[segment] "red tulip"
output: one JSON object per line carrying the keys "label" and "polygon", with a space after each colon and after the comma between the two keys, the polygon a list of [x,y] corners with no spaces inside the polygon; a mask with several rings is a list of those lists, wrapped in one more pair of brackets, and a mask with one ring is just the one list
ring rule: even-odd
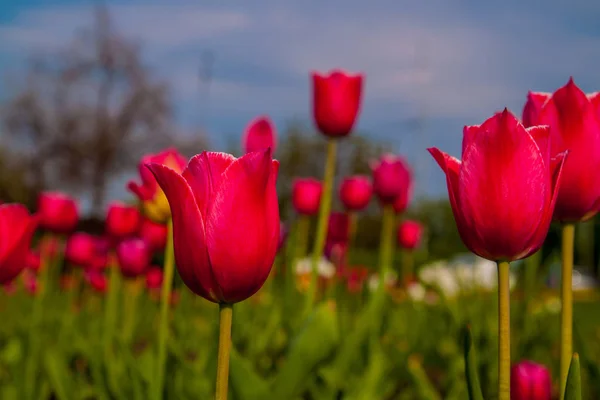
{"label": "red tulip", "polygon": [[243,144],[244,152],[246,153],[264,150],[271,147],[272,152],[275,152],[277,144],[277,136],[276,127],[268,116],[262,116],[252,120],[245,129],[243,140]]}
{"label": "red tulip", "polygon": [[522,361],[511,368],[511,400],[550,400],[552,389],[551,379],[549,371],[542,365],[527,361]]}
{"label": "red tulip", "polygon": [[526,257],[540,248],[548,232],[556,199],[565,155],[561,154],[554,160],[550,161],[549,129],[546,125],[526,129],[509,111],[505,110],[486,120],[481,126],[468,126],[464,128],[462,162],[434,148],[428,149],[445,173],[451,205],[460,236],[467,247],[476,254],[493,261],[510,261]]}
{"label": "red tulip", "polygon": [[28,252],[27,259],[27,269],[35,273],[39,272],[39,271],[41,267],[41,259],[39,251],[35,251],[31,250]]}
{"label": "red tulip", "polygon": [[35,274],[33,273],[27,273],[22,275],[23,276],[23,280],[24,286],[26,290],[30,295],[34,296],[37,294],[39,290],[39,286],[37,278]]}
{"label": "red tulip", "polygon": [[181,174],[186,165],[186,159],[173,148],[169,148],[159,153],[146,155],[141,160],[139,166],[139,171],[142,182],[141,186],[131,180],[127,185],[128,189],[134,193],[140,200],[145,215],[154,221],[164,223],[168,221],[171,217],[169,205],[167,200],[163,192],[158,185],[153,175],[145,166],[146,164],[155,163],[164,165]]}
{"label": "red tulip", "polygon": [[144,217],[140,226],[139,232],[139,236],[145,241],[152,251],[161,251],[165,248],[167,240],[168,232],[168,226],[162,223],[158,223]]}
{"label": "red tulip", "polygon": [[296,178],[293,183],[292,194],[292,203],[295,209],[299,214],[308,215],[313,215],[317,214],[319,210],[322,191],[322,185],[320,181],[312,178]]}
{"label": "red tulip", "polygon": [[358,268],[353,268],[347,272],[346,276],[347,282],[347,288],[348,292],[353,293],[357,293],[361,292],[368,277],[368,269],[363,267],[356,267]]}
{"label": "red tulip", "polygon": [[332,70],[327,77],[316,72],[312,72],[313,88],[313,116],[316,124],[321,133],[330,137],[341,137],[346,136],[350,133],[357,118],[360,106],[363,77],[361,74],[353,75],[348,74],[340,70]]}
{"label": "red tulip", "polygon": [[136,238],[132,238],[120,242],[116,249],[116,256],[123,276],[130,278],[134,278],[143,274],[144,274],[149,265],[151,257],[150,250],[148,246],[144,240]]}
{"label": "red tulip", "polygon": [[2,243],[0,247],[0,284],[6,283],[12,281],[26,267],[28,258],[31,240],[38,223],[38,216],[34,215],[30,215],[26,207],[20,204],[4,204],[0,206],[0,238],[2,238]]}
{"label": "red tulip", "polygon": [[371,198],[373,189],[369,178],[361,175],[354,176],[345,178],[340,186],[340,198],[346,209],[352,211],[360,211],[367,207]]}
{"label": "red tulip", "polygon": [[527,101],[524,107],[522,118],[523,124],[526,128],[540,124],[538,122],[540,113],[542,107],[546,102],[552,95],[551,93],[539,92],[532,92],[530,91],[527,96]]}
{"label": "red tulip", "polygon": [[569,157],[565,162],[562,177],[562,182],[559,190],[554,213],[554,219],[563,222],[574,222],[586,220],[595,215],[600,209],[600,122],[593,102],[570,80],[566,85],[559,89],[544,104],[538,117],[537,124],[550,125],[550,138],[551,154],[555,154],[569,150]]}
{"label": "red tulip", "polygon": [[237,159],[229,154],[205,152],[193,157],[182,175],[162,164],[148,164],[169,201],[173,217],[174,245],[176,264],[184,283],[195,293],[213,302],[235,303],[244,300],[258,291],[268,277],[276,254],[279,237],[280,224],[277,193],[275,188],[279,162],[271,159],[271,150],[249,153]]}
{"label": "red tulip", "polygon": [[98,293],[102,294],[106,292],[108,288],[108,282],[104,274],[97,270],[91,269],[87,270],[84,276],[89,285]]}
{"label": "red tulip", "polygon": [[373,175],[373,188],[381,203],[386,204],[393,204],[397,198],[403,196],[408,197],[411,190],[412,182],[411,172],[407,164],[403,158],[389,154],[382,156],[381,160],[372,165]]}
{"label": "red tulip", "polygon": [[95,248],[94,254],[90,261],[88,265],[83,265],[88,269],[98,271],[105,269],[108,265],[109,261],[109,254],[111,247],[111,241],[107,237],[101,236],[93,236],[94,240]]}
{"label": "red tulip", "polygon": [[332,212],[329,216],[328,224],[328,228],[326,240],[328,242],[342,243],[346,243],[349,241],[350,231],[350,223],[349,219],[348,214],[339,212]]}
{"label": "red tulip", "polygon": [[146,275],[146,284],[147,288],[151,290],[153,289],[157,289],[161,288],[163,279],[163,272],[161,268],[156,266],[152,266],[147,270]]}
{"label": "red tulip", "polygon": [[105,228],[107,235],[114,239],[121,239],[135,235],[138,231],[141,220],[141,215],[137,207],[128,205],[117,201],[110,204],[106,217]]}
{"label": "red tulip", "polygon": [[397,235],[398,243],[400,247],[405,249],[412,250],[419,246],[422,237],[423,229],[422,225],[418,221],[406,220],[399,225]]}
{"label": "red tulip", "polygon": [[410,200],[411,192],[412,187],[409,187],[409,190],[402,191],[402,193],[394,200],[393,207],[396,214],[402,214],[407,208]]}
{"label": "red tulip", "polygon": [[76,227],[78,220],[78,207],[76,201],[65,194],[58,192],[42,192],[38,198],[38,214],[40,218],[39,224],[41,228],[57,233],[69,233]]}
{"label": "red tulip", "polygon": [[84,232],[77,232],[69,237],[66,244],[65,255],[65,260],[70,263],[77,266],[86,267],[91,264],[97,252],[97,239],[93,236]]}

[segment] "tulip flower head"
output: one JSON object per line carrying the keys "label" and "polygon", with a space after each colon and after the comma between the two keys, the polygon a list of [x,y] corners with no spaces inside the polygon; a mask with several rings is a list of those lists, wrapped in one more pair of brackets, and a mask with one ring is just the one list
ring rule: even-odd
{"label": "tulip flower head", "polygon": [[35,273],[38,273],[41,267],[41,259],[39,251],[35,251],[31,250],[28,252],[27,259],[27,269]]}
{"label": "tulip flower head", "polygon": [[79,218],[78,213],[78,207],[76,201],[65,194],[58,192],[42,192],[38,198],[38,213],[40,220],[39,225],[42,228],[52,232],[62,234],[71,232],[76,226]]}
{"label": "tulip flower head", "polygon": [[155,163],[167,166],[180,174],[186,166],[186,160],[175,148],[170,148],[156,154],[150,154],[143,157],[139,165],[139,171],[142,182],[141,185],[132,181],[128,183],[127,187],[131,191],[140,199],[145,216],[156,222],[166,223],[171,217],[169,204],[163,192],[157,183],[152,173],[146,168],[146,164]]}
{"label": "tulip flower head", "polygon": [[382,204],[392,204],[400,197],[408,198],[412,187],[412,174],[405,160],[401,157],[389,154],[384,154],[379,161],[372,163],[371,168],[373,172],[373,185],[374,191]]}
{"label": "tulip flower head", "polygon": [[[556,91],[544,102],[534,123],[550,126],[550,136],[551,156],[569,150],[569,156],[564,165],[561,184],[556,202],[554,213],[554,220],[568,223],[588,220],[600,210],[600,115],[595,105],[597,101],[598,94],[588,96],[576,86],[571,77],[567,84]],[[530,96],[542,96],[542,94],[530,94]],[[532,102],[528,102],[530,110]],[[523,115],[528,109],[527,105]]]}
{"label": "tulip flower head", "polygon": [[340,70],[333,70],[327,75],[322,75],[316,72],[312,72],[313,92],[313,116],[316,124],[319,130],[323,135],[334,138],[343,137],[349,135],[356,121],[360,109],[363,80],[362,74],[352,75]]}
{"label": "tulip flower head", "polygon": [[160,289],[162,285],[163,277],[163,272],[161,268],[156,266],[152,266],[147,270],[146,275],[146,287],[151,290]]}
{"label": "tulip flower head", "polygon": [[247,153],[264,150],[271,147],[273,153],[275,152],[277,143],[277,134],[275,125],[268,116],[261,116],[252,120],[245,129],[243,139],[243,148],[245,153]]}
{"label": "tulip flower head", "polygon": [[152,251],[163,251],[167,243],[168,229],[167,225],[160,223],[155,222],[147,218],[143,218],[140,228],[138,233],[141,239],[145,241]]}
{"label": "tulip flower head", "polygon": [[235,303],[246,299],[259,290],[269,275],[276,253],[279,240],[280,221],[276,185],[279,162],[272,159],[270,148],[260,152],[249,153],[239,158],[224,153],[206,152],[194,156],[181,174],[165,165],[154,163],[148,165],[168,199],[173,217],[174,246],[176,265],[184,283],[195,293],[210,301],[218,303]]}
{"label": "tulip flower head", "polygon": [[418,247],[421,241],[422,236],[423,232],[423,227],[419,222],[410,220],[406,220],[401,223],[398,227],[397,237],[398,241],[398,245],[402,248],[409,250],[413,250]]}
{"label": "tulip flower head", "polygon": [[2,241],[2,246],[0,246],[0,285],[11,281],[20,274],[27,264],[31,240],[38,223],[38,215],[30,215],[26,207],[20,204],[4,204],[0,206],[0,237]]}
{"label": "tulip flower head", "polygon": [[292,194],[292,202],[295,209],[299,214],[311,216],[318,213],[322,194],[322,183],[316,179],[310,178],[296,178],[293,183]]}
{"label": "tulip flower head", "polygon": [[343,203],[346,210],[353,211],[360,211],[366,208],[368,205],[372,196],[373,189],[370,180],[367,176],[357,175],[356,176],[348,177],[343,180],[340,186],[339,193],[341,202]]}
{"label": "tulip flower head", "polygon": [[130,206],[119,201],[115,201],[109,205],[105,223],[105,229],[108,236],[114,239],[120,239],[133,236],[137,233],[141,222],[141,214],[136,206]]}
{"label": "tulip flower head", "polygon": [[543,365],[537,364],[530,361],[522,361],[511,368],[511,400],[551,400],[552,388],[550,373]]}
{"label": "tulip flower head", "polygon": [[539,117],[542,107],[552,95],[552,93],[540,92],[532,92],[530,91],[527,96],[527,101],[524,107],[522,116],[522,120],[524,127],[528,128],[532,126],[539,125]]}
{"label": "tulip flower head", "polygon": [[150,263],[151,255],[149,247],[144,240],[137,238],[132,238],[121,241],[117,246],[116,254],[121,273],[127,278],[135,278],[144,274]]}
{"label": "tulip flower head", "polygon": [[76,232],[68,238],[65,251],[65,260],[74,265],[81,267],[86,267],[91,264],[97,252],[96,238],[88,233],[82,232]]}
{"label": "tulip flower head", "polygon": [[482,125],[464,127],[462,162],[435,148],[428,149],[445,173],[450,201],[460,236],[465,244],[473,253],[492,261],[511,261],[527,257],[541,247],[548,231],[557,196],[565,154],[561,153],[551,160],[549,139],[550,129],[546,126],[537,126],[526,129],[507,109],[486,120]]}

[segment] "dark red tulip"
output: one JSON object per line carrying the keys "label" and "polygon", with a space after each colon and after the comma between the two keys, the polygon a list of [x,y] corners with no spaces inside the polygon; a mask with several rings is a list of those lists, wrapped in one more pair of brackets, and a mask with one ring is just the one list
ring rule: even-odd
{"label": "dark red tulip", "polygon": [[264,150],[271,147],[272,152],[275,152],[277,144],[277,134],[275,125],[268,116],[261,116],[254,119],[246,126],[243,138],[243,144],[244,152],[246,153]]}
{"label": "dark red tulip", "polygon": [[402,214],[408,207],[412,193],[412,188],[413,187],[409,186],[409,190],[404,191],[394,200],[393,205],[394,210],[396,214]]}
{"label": "dark red tulip", "polygon": [[176,264],[184,283],[195,293],[213,302],[235,303],[246,299],[258,291],[268,277],[276,254],[279,237],[280,221],[277,195],[275,187],[279,162],[271,159],[271,150],[249,153],[237,159],[229,154],[207,152],[194,156],[182,174],[161,164],[152,164],[148,166],[155,176],[170,203],[173,219],[174,245]]}
{"label": "dark red tulip", "polygon": [[398,244],[401,248],[412,250],[418,247],[421,241],[422,236],[423,232],[423,227],[419,222],[410,220],[405,220],[398,225],[398,230],[397,234]]}
{"label": "dark red tulip", "polygon": [[76,201],[64,193],[56,192],[42,192],[38,198],[38,214],[40,218],[39,227],[55,233],[68,233],[75,229],[78,222],[78,207]]}
{"label": "dark red tulip", "polygon": [[140,226],[139,231],[139,235],[148,245],[152,251],[161,251],[165,248],[167,241],[168,231],[168,227],[163,223],[158,223],[144,217]]}
{"label": "dark red tulip", "polygon": [[554,213],[554,219],[563,222],[574,222],[586,220],[594,216],[600,208],[600,115],[596,114],[594,103],[570,80],[566,85],[556,91],[544,104],[541,110],[536,124],[550,125],[550,143],[552,155],[569,150],[569,157],[565,162],[562,174],[562,182],[559,190]]}
{"label": "dark red tulip", "polygon": [[120,239],[133,236],[138,232],[142,218],[140,213],[137,207],[128,205],[117,201],[110,204],[107,214],[105,224],[105,230],[107,235],[114,239]]}
{"label": "dark red tulip", "polygon": [[351,269],[347,271],[346,276],[347,290],[351,293],[358,293],[362,291],[365,283],[368,277],[368,269],[364,267],[357,267]]}
{"label": "dark red tulip", "polygon": [[372,165],[373,175],[373,188],[381,203],[386,204],[393,204],[398,197],[404,196],[408,198],[412,184],[412,178],[410,169],[404,159],[398,156],[388,154],[384,154],[379,161]]}
{"label": "dark red tulip", "polygon": [[146,155],[141,160],[139,166],[139,171],[142,183],[138,185],[135,181],[130,181],[127,186],[140,200],[145,215],[152,220],[157,222],[166,223],[171,217],[169,205],[167,200],[163,192],[158,185],[153,175],[145,166],[146,164],[155,163],[164,165],[181,174],[186,165],[186,158],[173,148],[169,148],[159,153]]}
{"label": "dark red tulip", "polygon": [[67,262],[80,267],[86,267],[92,264],[93,260],[97,253],[97,239],[93,236],[84,232],[76,232],[69,237],[66,244],[65,255],[65,259]]}
{"label": "dark red tulip", "polygon": [[151,290],[161,288],[163,279],[163,272],[161,268],[156,266],[152,266],[147,270],[146,275],[146,287]]}
{"label": "dark red tulip", "polygon": [[540,124],[538,122],[541,109],[544,104],[552,95],[551,93],[539,92],[532,92],[530,91],[527,96],[527,101],[524,107],[522,118],[523,124],[526,128]]}
{"label": "dark red tulip", "polygon": [[313,116],[316,124],[320,132],[326,136],[331,137],[340,137],[347,136],[351,131],[355,123],[360,108],[363,79],[362,74],[352,75],[340,70],[333,70],[327,75],[322,75],[316,72],[312,72],[313,90]]}
{"label": "dark red tulip", "polygon": [[35,273],[39,272],[39,271],[41,267],[41,259],[39,251],[35,251],[31,250],[28,252],[27,259],[27,269]]}
{"label": "dark red tulip", "polygon": [[299,214],[306,215],[313,215],[317,214],[319,210],[322,191],[322,183],[316,179],[310,178],[296,178],[293,183],[292,194],[292,203],[295,209]]}
{"label": "dark red tulip", "polygon": [[150,248],[144,240],[137,238],[131,238],[122,241],[117,245],[116,252],[117,259],[123,276],[130,278],[134,278],[144,274],[149,265],[151,258]]}
{"label": "dark red tulip", "polygon": [[4,204],[0,206],[0,238],[2,238],[2,243],[0,246],[0,284],[6,283],[13,280],[26,267],[28,258],[31,240],[38,223],[38,216],[34,215],[30,215],[26,207],[20,204]]}
{"label": "dark red tulip", "polygon": [[360,211],[367,207],[371,199],[373,190],[370,179],[367,176],[357,175],[356,176],[348,177],[343,180],[340,186],[340,199],[344,205],[345,208],[350,211]]}
{"label": "dark red tulip", "polygon": [[108,267],[109,259],[109,254],[111,247],[111,240],[104,236],[94,236],[95,250],[94,255],[87,266],[84,264],[84,268],[93,270],[100,271]]}
{"label": "dark red tulip", "polygon": [[328,229],[327,234],[326,241],[331,242],[342,243],[346,243],[349,241],[350,231],[350,222],[348,214],[340,212],[332,212],[329,216],[328,225]]}
{"label": "dark red tulip", "polygon": [[542,365],[534,363],[530,361],[522,361],[511,368],[511,400],[550,400],[552,391],[551,377],[549,371]]}
{"label": "dark red tulip", "polygon": [[95,292],[103,294],[107,292],[108,286],[108,282],[106,277],[100,270],[90,269],[86,271],[84,276],[89,285],[93,288]]}
{"label": "dark red tulip", "polygon": [[511,261],[526,257],[540,248],[548,232],[561,178],[561,172],[565,155],[561,154],[551,162],[549,140],[550,130],[546,125],[527,129],[508,111],[504,110],[477,126],[464,127],[462,162],[435,148],[428,149],[445,173],[450,201],[460,236],[467,247],[476,254],[493,261]]}

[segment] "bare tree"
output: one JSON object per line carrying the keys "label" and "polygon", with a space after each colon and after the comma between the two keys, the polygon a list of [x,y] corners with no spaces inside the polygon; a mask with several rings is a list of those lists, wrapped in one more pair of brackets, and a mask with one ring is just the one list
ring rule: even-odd
{"label": "bare tree", "polygon": [[8,135],[11,139],[11,151],[17,154],[28,165],[27,174],[29,186],[36,191],[57,187],[75,192],[85,192],[91,196],[93,211],[98,214],[105,200],[107,186],[111,178],[134,167],[143,153],[154,150],[173,142],[169,127],[171,113],[166,85],[152,79],[148,70],[142,62],[138,46],[119,35],[113,27],[107,9],[99,6],[95,11],[95,23],[92,28],[77,32],[72,43],[62,51],[34,59],[28,72],[26,86],[5,106],[4,121]]}

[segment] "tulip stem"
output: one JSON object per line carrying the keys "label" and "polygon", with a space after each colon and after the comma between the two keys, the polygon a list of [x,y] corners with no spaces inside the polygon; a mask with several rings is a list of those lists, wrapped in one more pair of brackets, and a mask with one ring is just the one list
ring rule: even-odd
{"label": "tulip stem", "polygon": [[227,400],[228,392],[228,387],[229,365],[231,345],[231,336],[232,316],[233,308],[232,304],[220,303],[219,306],[219,332],[218,355],[217,365],[216,386],[216,400]]}
{"label": "tulip stem", "polygon": [[138,297],[140,291],[139,288],[141,281],[137,278],[125,281],[125,293],[123,309],[124,314],[123,319],[123,324],[122,337],[125,343],[129,343],[133,337],[136,325],[136,312]]}
{"label": "tulip stem", "polygon": [[289,311],[294,303],[294,298],[296,278],[296,265],[299,259],[305,256],[310,223],[309,217],[305,215],[300,215],[297,220],[294,233],[294,247],[291,258],[287,266],[285,280],[285,309]]}
{"label": "tulip stem", "polygon": [[573,306],[572,291],[572,281],[574,246],[575,224],[564,224],[562,228],[562,256],[561,291],[561,329],[560,346],[561,350],[560,367],[560,398],[563,400],[572,353],[572,310]]}
{"label": "tulip stem", "polygon": [[378,290],[382,294],[385,290],[385,279],[392,267],[393,261],[393,240],[395,217],[395,213],[392,205],[386,204],[383,209],[382,224],[380,243],[379,268],[379,274],[380,284]]}
{"label": "tulip stem", "polygon": [[402,258],[402,281],[405,287],[408,285],[410,279],[412,279],[414,274],[414,254],[413,250],[408,249],[404,249],[401,254]]}
{"label": "tulip stem", "polygon": [[498,380],[498,400],[510,400],[510,287],[509,283],[510,279],[510,262],[502,261],[498,263],[498,332],[499,339],[498,350],[499,361]]}
{"label": "tulip stem", "polygon": [[356,236],[357,228],[357,213],[354,211],[349,211],[348,214],[349,232],[349,236],[348,247],[346,253],[345,266],[350,267],[352,258],[351,255],[354,248]]}
{"label": "tulip stem", "polygon": [[156,367],[156,379],[155,381],[156,387],[153,393],[155,399],[159,400],[163,398],[164,384],[164,374],[166,358],[166,347],[169,330],[168,320],[169,304],[172,287],[174,272],[174,263],[173,228],[172,219],[168,220],[167,243],[165,249],[163,279],[161,290],[161,294],[158,337],[158,351]]}
{"label": "tulip stem", "polygon": [[106,359],[107,365],[110,365],[111,349],[117,319],[117,314],[120,290],[120,272],[113,254],[109,254],[109,280],[108,293],[105,304],[104,325],[104,352]]}
{"label": "tulip stem", "polygon": [[312,309],[316,299],[316,295],[318,280],[318,264],[323,254],[326,238],[328,221],[331,205],[333,183],[335,176],[337,140],[333,139],[328,139],[327,148],[327,154],[324,179],[323,186],[323,190],[321,199],[317,224],[316,238],[313,250],[311,264],[312,268],[310,286],[307,294],[305,311],[308,312]]}

